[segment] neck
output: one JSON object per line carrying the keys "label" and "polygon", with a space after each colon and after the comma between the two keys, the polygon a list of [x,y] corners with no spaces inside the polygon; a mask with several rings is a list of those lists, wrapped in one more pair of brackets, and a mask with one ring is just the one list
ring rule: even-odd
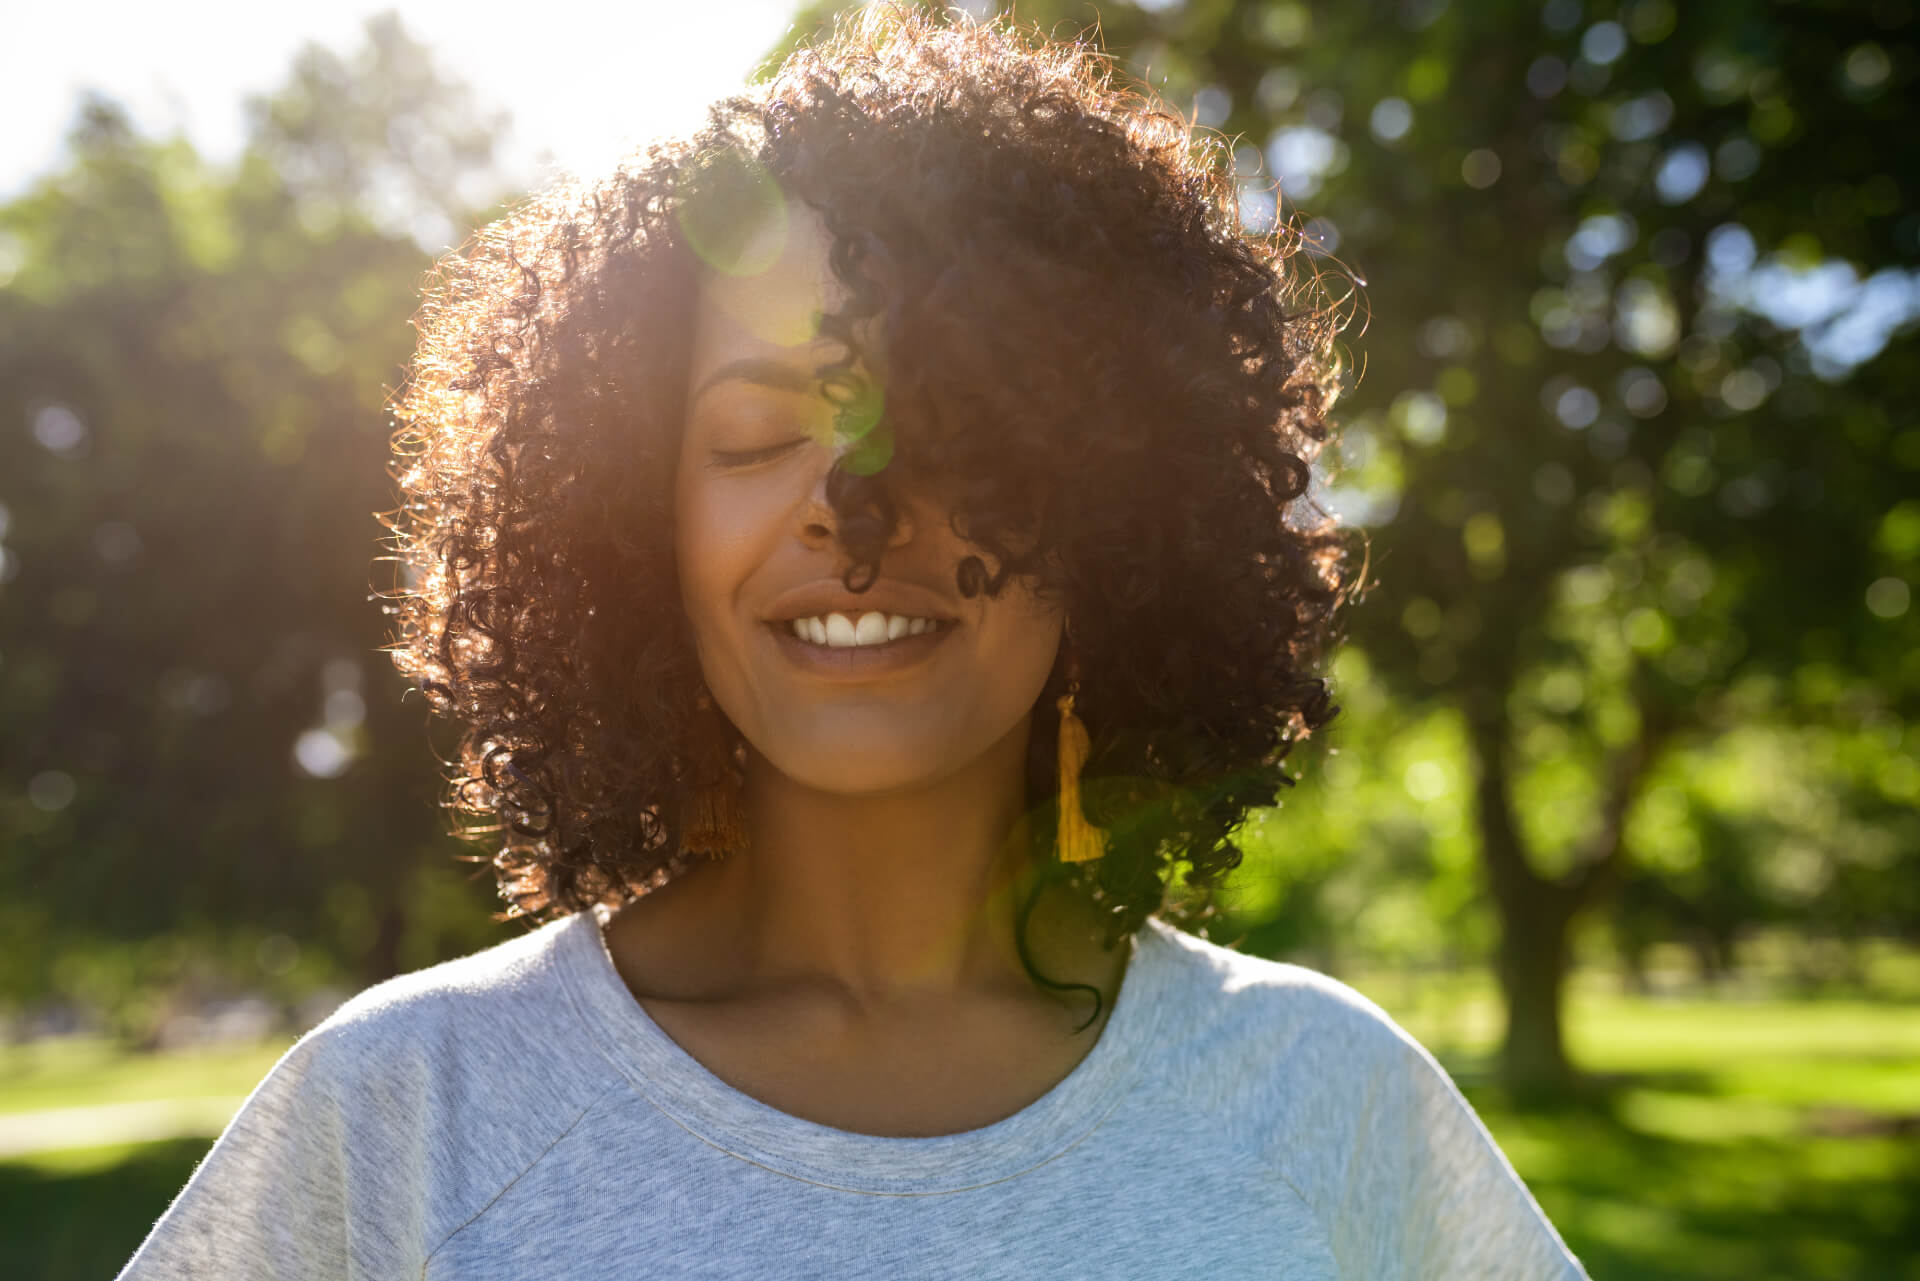
{"label": "neck", "polygon": [[907,792],[858,797],[825,793],[799,784],[752,754],[745,788],[750,850],[715,867],[711,890],[729,902],[728,917],[740,930],[738,959],[763,976],[829,981],[864,1003],[981,986],[1026,985],[1014,941],[1015,906],[1026,866],[1023,826],[1028,722],[1022,721],[1007,737],[961,771]]}

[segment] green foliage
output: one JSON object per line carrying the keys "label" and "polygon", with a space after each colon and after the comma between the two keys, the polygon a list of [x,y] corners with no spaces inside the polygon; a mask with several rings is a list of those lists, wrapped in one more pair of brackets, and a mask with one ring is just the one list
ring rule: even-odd
{"label": "green foliage", "polygon": [[[1557,1060],[1550,999],[1571,921],[1620,890],[1615,929],[1629,958],[1657,937],[1689,938],[1710,970],[1740,929],[1786,919],[1813,929],[1915,933],[1920,670],[1920,506],[1914,321],[1920,320],[1920,224],[1911,183],[1920,163],[1903,115],[1920,58],[1910,4],[1815,5],[1651,0],[1383,0],[1347,5],[1201,0],[1122,4],[1021,0],[1021,21],[1096,38],[1233,158],[1248,227],[1276,226],[1304,272],[1365,279],[1341,439],[1322,501],[1368,531],[1375,586],[1350,623],[1367,662],[1335,669],[1347,711],[1276,818],[1251,823],[1248,875],[1228,922],[1258,948],[1432,955],[1489,941],[1460,871],[1467,844],[1485,867],[1510,985],[1548,975],[1532,997],[1511,986],[1519,1032],[1540,1038],[1538,1063]],[[796,26],[796,42],[829,16],[829,4]]]}
{"label": "green foliage", "polygon": [[344,219],[367,218],[383,230],[408,234],[428,245],[447,243],[501,192],[493,165],[495,145],[508,120],[504,113],[483,107],[468,87],[443,78],[428,49],[408,36],[396,15],[390,12],[369,19],[363,45],[348,58],[315,44],[298,55],[286,84],[273,94],[250,102],[254,153],[297,200],[297,218],[307,226],[329,226]]}
{"label": "green foliage", "polygon": [[[1687,940],[1711,973],[1743,930],[1775,922],[1826,932],[1916,929],[1920,533],[1912,323],[1920,244],[1909,133],[1895,127],[1917,60],[1903,6],[1399,1],[1334,7],[1224,0],[1091,7],[1064,1],[1019,8],[1060,35],[1087,30],[1210,130],[1241,172],[1247,221],[1276,220],[1306,269],[1364,276],[1365,323],[1347,334],[1357,370],[1326,501],[1369,532],[1377,587],[1352,616],[1353,644],[1335,671],[1344,717],[1300,758],[1305,784],[1245,832],[1249,861],[1219,934],[1323,959],[1481,955],[1549,902],[1612,903],[1611,930],[1629,963],[1662,938]],[[356,54],[303,53],[284,88],[252,106],[252,144],[232,169],[211,168],[182,143],[140,139],[109,102],[84,108],[65,168],[0,210],[0,465],[0,870],[17,890],[1,908],[0,998],[132,991],[142,978],[203,990],[225,972],[274,987],[372,976],[496,938],[441,833],[419,707],[401,705],[368,596],[374,513],[391,505],[381,408],[399,374],[426,255],[494,197],[490,119],[392,21],[381,20]],[[1521,870],[1491,902],[1482,893],[1503,850]],[[154,1013],[130,995],[113,1017],[134,1035]]]}
{"label": "green foliage", "polygon": [[[142,140],[110,102],[87,103],[63,168],[0,210],[7,284],[0,306],[0,474],[0,749],[0,869],[14,892],[0,908],[0,929],[19,942],[0,969],[0,999],[132,992],[144,982],[211,983],[155,954],[184,939],[195,956],[239,956],[218,967],[236,981],[373,977],[473,942],[484,893],[458,922],[440,908],[423,934],[414,869],[447,857],[420,705],[401,706],[401,684],[377,649],[387,637],[369,593],[380,511],[391,506],[383,407],[411,347],[408,325],[429,255],[407,232],[476,213],[471,193],[489,189],[491,134],[394,22],[371,23],[368,48],[349,65],[317,49],[304,54],[287,89],[257,105],[254,141],[232,169],[210,168],[185,143]],[[276,936],[307,946],[305,967],[281,966]]]}
{"label": "green foliage", "polygon": [[1460,719],[1445,707],[1407,713],[1384,690],[1363,653],[1351,647],[1336,658],[1333,675],[1344,695],[1338,733],[1301,755],[1301,782],[1275,809],[1261,813],[1240,834],[1246,858],[1222,901],[1228,919],[1213,933],[1227,940],[1245,934],[1245,947],[1264,954],[1302,955],[1328,971],[1363,961],[1410,964],[1486,950],[1492,925],[1479,894],[1471,809],[1472,784],[1464,772]]}

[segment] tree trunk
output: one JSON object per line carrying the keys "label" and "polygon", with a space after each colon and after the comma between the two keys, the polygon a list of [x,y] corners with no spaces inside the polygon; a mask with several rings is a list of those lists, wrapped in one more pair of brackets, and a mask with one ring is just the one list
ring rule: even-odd
{"label": "tree trunk", "polygon": [[1621,970],[1623,993],[1631,997],[1644,998],[1650,995],[1651,988],[1646,969],[1647,945],[1638,938],[1622,938],[1620,929],[1616,927],[1616,954]]}
{"label": "tree trunk", "polygon": [[1659,740],[1650,726],[1614,762],[1596,836],[1584,856],[1567,875],[1550,879],[1536,871],[1516,821],[1511,787],[1510,730],[1501,699],[1468,706],[1469,741],[1478,767],[1476,798],[1482,857],[1501,924],[1497,971],[1506,1005],[1507,1023],[1499,1058],[1503,1081],[1518,1100],[1543,1101],[1571,1094],[1578,1080],[1565,1052],[1561,1001],[1570,964],[1570,929],[1578,913],[1617,884],[1623,860],[1625,818]]}
{"label": "tree trunk", "polygon": [[1726,971],[1726,960],[1721,941],[1716,932],[1706,927],[1701,927],[1690,935],[1689,940],[1694,954],[1697,977],[1701,986],[1708,989],[1718,988]]}
{"label": "tree trunk", "polygon": [[1562,1018],[1562,996],[1568,969],[1568,916],[1551,884],[1542,881],[1532,909],[1505,916],[1499,959],[1500,978],[1507,1011],[1507,1024],[1500,1054],[1501,1076],[1515,1099],[1542,1101],[1564,1096],[1572,1091],[1576,1078],[1565,1051]]}
{"label": "tree trunk", "polygon": [[1516,1097],[1538,1098],[1563,1094],[1572,1086],[1572,1071],[1565,1053],[1560,1008],[1568,948],[1566,935],[1572,907],[1566,888],[1537,874],[1528,859],[1513,813],[1505,718],[1475,718],[1470,737],[1478,760],[1477,815],[1482,854],[1502,928],[1496,966],[1508,1017],[1499,1059],[1503,1081]]}

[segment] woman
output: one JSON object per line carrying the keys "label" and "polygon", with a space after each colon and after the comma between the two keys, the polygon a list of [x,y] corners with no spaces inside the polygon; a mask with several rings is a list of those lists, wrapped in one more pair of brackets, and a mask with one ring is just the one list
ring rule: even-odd
{"label": "woman", "polygon": [[466,733],[455,804],[498,833],[496,865],[511,910],[550,922],[512,943],[371,989],[298,1044],[262,1084],[129,1267],[126,1276],[1578,1277],[1584,1275],[1443,1071],[1379,1009],[1331,978],[1219,949],[1158,919],[1176,863],[1199,896],[1238,861],[1231,834],[1249,807],[1273,802],[1286,749],[1332,714],[1316,666],[1345,583],[1336,532],[1301,505],[1332,389],[1330,312],[1294,285],[1277,244],[1239,233],[1230,179],[1173,115],[1110,89],[1095,55],[1013,33],[872,11],[713,114],[703,134],[519,209],[445,264],[399,413],[404,508],[395,530],[416,577],[398,602],[397,661]]}

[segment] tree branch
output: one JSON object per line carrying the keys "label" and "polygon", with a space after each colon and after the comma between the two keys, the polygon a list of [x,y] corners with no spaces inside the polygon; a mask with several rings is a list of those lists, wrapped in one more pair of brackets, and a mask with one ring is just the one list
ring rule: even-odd
{"label": "tree branch", "polygon": [[1632,742],[1615,754],[1608,768],[1608,788],[1601,807],[1601,824],[1577,864],[1561,881],[1577,906],[1585,905],[1613,891],[1624,872],[1626,860],[1625,825],[1654,761],[1672,734],[1673,726],[1659,713],[1651,698],[1643,690],[1637,699],[1640,727]]}

